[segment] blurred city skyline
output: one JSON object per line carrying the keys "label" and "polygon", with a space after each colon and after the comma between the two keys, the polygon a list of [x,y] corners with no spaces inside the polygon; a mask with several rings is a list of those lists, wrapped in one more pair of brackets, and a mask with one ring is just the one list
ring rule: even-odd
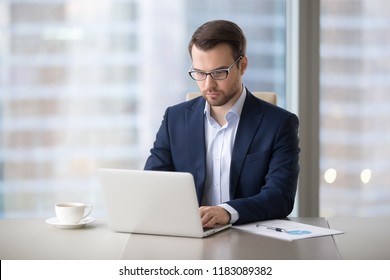
{"label": "blurred city skyline", "polygon": [[[198,90],[195,82],[189,78],[187,71],[191,64],[187,44],[194,30],[208,20],[223,18],[234,21],[240,25],[247,37],[249,66],[244,78],[245,85],[252,91],[275,91],[278,95],[278,106],[286,107],[286,5],[284,0],[243,0],[187,1],[116,0],[92,1],[58,0],[18,1],[0,2],[0,218],[27,217],[44,217],[53,214],[53,205],[60,201],[81,201],[95,205],[95,216],[104,213],[100,190],[95,177],[95,168],[104,167],[141,169],[145,161],[166,107],[184,101],[186,92]],[[387,46],[390,36],[387,31],[390,24],[388,2],[384,0],[322,0],[321,5],[321,37],[320,60],[321,64],[320,121],[320,211],[322,216],[365,216],[386,215],[390,214],[389,166],[389,127],[390,101],[387,97],[389,88],[390,56]]]}

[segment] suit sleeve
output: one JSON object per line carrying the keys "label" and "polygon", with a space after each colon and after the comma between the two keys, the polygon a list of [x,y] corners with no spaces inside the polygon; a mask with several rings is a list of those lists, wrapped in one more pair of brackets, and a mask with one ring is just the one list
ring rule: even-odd
{"label": "suit sleeve", "polygon": [[[227,203],[239,212],[239,218],[236,224],[240,224],[270,219],[283,218],[289,215],[293,209],[299,171],[299,154],[300,150],[299,146],[298,131],[299,122],[297,116],[290,113],[280,124],[270,145],[269,150],[256,160],[252,157],[248,156],[246,162],[243,167],[242,176],[238,189],[243,190],[250,188],[254,189],[257,188],[257,191],[252,191],[251,195],[240,195]],[[258,166],[268,167],[264,173]],[[258,175],[259,180],[252,179]],[[249,176],[248,170],[253,173]],[[255,181],[252,185],[250,180]]]}
{"label": "suit sleeve", "polygon": [[173,164],[170,144],[169,135],[168,125],[169,107],[165,112],[161,125],[156,135],[156,138],[152,148],[151,148],[149,157],[147,159],[144,168],[146,170],[154,170],[169,171],[173,171]]}

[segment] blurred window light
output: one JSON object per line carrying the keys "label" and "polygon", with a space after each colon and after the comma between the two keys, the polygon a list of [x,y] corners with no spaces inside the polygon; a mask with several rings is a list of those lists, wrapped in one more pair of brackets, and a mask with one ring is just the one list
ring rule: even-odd
{"label": "blurred window light", "polygon": [[81,28],[75,27],[71,28],[67,27],[61,27],[57,28],[46,28],[44,31],[43,36],[42,36],[44,40],[57,40],[61,41],[74,40],[82,40],[85,35],[85,31]]}
{"label": "blurred window light", "polygon": [[329,168],[329,169],[325,171],[324,178],[326,182],[330,184],[334,183],[337,177],[337,171],[335,169],[331,168]]}
{"label": "blurred window light", "polygon": [[372,173],[370,169],[364,169],[361,173],[360,177],[362,182],[365,184],[369,183],[371,179]]}

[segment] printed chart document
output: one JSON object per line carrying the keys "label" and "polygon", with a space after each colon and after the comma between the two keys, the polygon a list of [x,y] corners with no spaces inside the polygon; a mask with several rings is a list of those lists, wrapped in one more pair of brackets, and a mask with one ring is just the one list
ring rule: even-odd
{"label": "printed chart document", "polygon": [[269,220],[265,221],[259,222],[236,226],[232,226],[234,228],[250,232],[256,234],[284,240],[289,241],[329,235],[342,234],[342,231],[310,225],[291,221],[285,220]]}

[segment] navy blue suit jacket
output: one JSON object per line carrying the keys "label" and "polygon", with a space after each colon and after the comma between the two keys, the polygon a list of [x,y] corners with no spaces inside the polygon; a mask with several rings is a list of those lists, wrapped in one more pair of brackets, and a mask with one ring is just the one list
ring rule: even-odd
{"label": "navy blue suit jacket", "polygon": [[[226,202],[239,212],[239,218],[236,224],[286,217],[290,214],[293,208],[296,191],[299,168],[298,159],[299,161],[298,119],[296,115],[257,98],[248,91],[240,118],[232,153],[230,172],[230,196],[231,200]],[[204,118],[205,99],[201,96],[192,100],[170,107],[166,111],[150,155],[145,164],[145,170],[158,170],[188,172],[194,176],[199,205],[202,200],[206,176],[206,156]]]}

